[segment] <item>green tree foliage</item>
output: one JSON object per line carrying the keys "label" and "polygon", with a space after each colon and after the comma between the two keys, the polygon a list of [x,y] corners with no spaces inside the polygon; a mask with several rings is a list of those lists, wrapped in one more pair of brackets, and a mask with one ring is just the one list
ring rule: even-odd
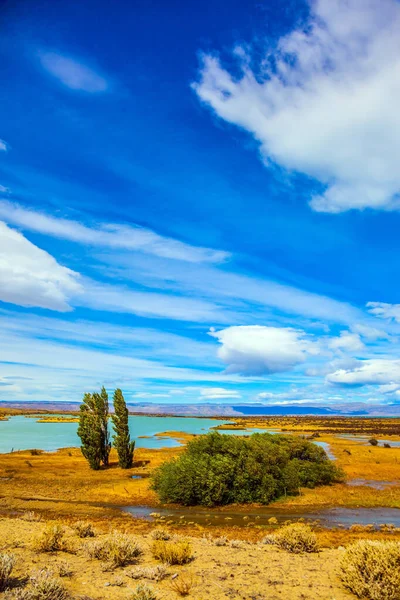
{"label": "green tree foliage", "polygon": [[115,435],[113,435],[114,445],[118,454],[120,468],[127,469],[132,467],[135,442],[130,440],[130,436],[128,422],[128,411],[122,391],[119,388],[115,390],[113,399],[114,409],[114,414],[112,418]]}
{"label": "green tree foliage", "polygon": [[298,493],[300,487],[311,487],[343,480],[344,475],[328,458],[323,449],[304,439],[294,436],[263,434],[255,434],[246,438],[221,434],[214,432],[189,443],[185,451],[179,458],[163,463],[156,471],[153,477],[153,486],[162,501],[187,505],[201,505],[210,506],[234,503],[255,503],[267,504],[283,495]]}
{"label": "green tree foliage", "polygon": [[80,409],[79,425],[77,431],[78,435],[81,439],[81,450],[83,455],[89,463],[90,467],[94,470],[98,470],[100,468],[102,456],[101,447],[101,432],[96,403],[92,394],[85,393],[83,399]]}
{"label": "green tree foliage", "polygon": [[108,412],[109,410],[107,393],[103,385],[100,394],[96,393],[90,394],[88,393],[84,394],[83,402],[80,407],[80,413],[79,424],[77,433],[81,440],[81,452],[88,461],[91,468],[98,471],[102,462],[104,466],[108,466],[109,456],[111,445],[109,440],[108,423]]}

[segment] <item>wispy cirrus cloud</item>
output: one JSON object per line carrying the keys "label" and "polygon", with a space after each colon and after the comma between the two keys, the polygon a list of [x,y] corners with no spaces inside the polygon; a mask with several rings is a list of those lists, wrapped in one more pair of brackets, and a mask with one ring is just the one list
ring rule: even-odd
{"label": "wispy cirrus cloud", "polygon": [[314,177],[321,185],[322,191],[309,200],[314,211],[337,213],[353,209],[369,208],[390,210],[399,209],[400,177],[397,161],[400,151],[400,88],[397,83],[400,72],[400,4],[395,0],[309,0],[310,14],[305,26],[281,38],[275,47],[267,46],[260,61],[250,46],[235,48],[239,72],[224,68],[222,61],[214,55],[204,55],[199,79],[193,86],[200,100],[211,108],[221,118],[250,132],[259,143],[261,157],[266,166],[275,163],[286,169]]}
{"label": "wispy cirrus cloud", "polygon": [[162,236],[150,229],[141,226],[109,223],[86,225],[78,221],[50,216],[45,213],[29,209],[3,199],[0,203],[0,217],[9,223],[33,231],[85,245],[131,251],[138,251],[166,258],[180,260],[195,263],[217,263],[229,259],[229,253],[209,248],[194,246],[166,236]]}
{"label": "wispy cirrus cloud", "polygon": [[43,68],[49,73],[70,89],[77,91],[82,91],[92,93],[99,93],[107,91],[109,87],[108,81],[102,76],[92,69],[82,63],[60,53],[49,51],[38,51],[38,58]]}
{"label": "wispy cirrus cloud", "polygon": [[0,151],[7,151],[8,149],[8,145],[4,140],[0,139]]}

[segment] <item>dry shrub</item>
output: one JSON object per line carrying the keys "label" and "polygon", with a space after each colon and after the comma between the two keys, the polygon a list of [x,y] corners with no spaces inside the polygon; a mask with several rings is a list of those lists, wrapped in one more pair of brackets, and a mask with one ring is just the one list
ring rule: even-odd
{"label": "dry shrub", "polygon": [[241,540],[235,540],[235,539],[230,541],[230,547],[238,549],[244,548],[245,547],[245,543]]}
{"label": "dry shrub", "polygon": [[228,538],[224,536],[219,537],[214,539],[214,544],[217,546],[226,546],[228,543]]}
{"label": "dry shrub", "polygon": [[400,600],[400,542],[361,540],[347,548],[341,562],[341,578],[345,586],[353,592],[358,597],[373,600]]}
{"label": "dry shrub", "polygon": [[281,548],[293,553],[312,552],[317,552],[318,550],[317,538],[309,526],[301,523],[295,523],[283,527],[274,535],[275,543]]}
{"label": "dry shrub", "polygon": [[170,533],[164,528],[155,528],[151,533],[151,535],[152,539],[157,540],[163,540],[168,541],[171,537]]}
{"label": "dry shrub", "polygon": [[276,538],[274,534],[268,534],[262,539],[261,543],[263,544],[270,545],[275,545],[276,543]]}
{"label": "dry shrub", "polygon": [[26,591],[26,600],[68,600],[69,595],[62,582],[55,578],[52,572],[46,569],[42,569],[33,574],[30,578],[30,586]]}
{"label": "dry shrub", "polygon": [[34,540],[33,547],[37,552],[53,552],[63,550],[65,549],[64,533],[65,533],[64,529],[60,524],[54,524],[46,527],[40,536]]}
{"label": "dry shrub", "polygon": [[161,540],[157,540],[153,542],[152,551],[154,558],[161,560],[164,563],[171,565],[181,565],[190,562],[193,558],[192,548],[190,543],[186,541],[172,542],[168,542]]}
{"label": "dry shrub", "polygon": [[90,557],[103,561],[108,564],[110,568],[122,567],[136,562],[138,558],[143,554],[143,550],[131,536],[117,532],[114,532],[100,540],[93,542],[87,546],[87,551]]}
{"label": "dry shrub", "polygon": [[12,554],[0,553],[0,592],[8,588],[11,582],[11,574],[15,564],[15,558]]}
{"label": "dry shrub", "polygon": [[188,574],[186,573],[182,573],[170,582],[170,588],[180,596],[184,597],[189,595],[191,590],[195,583],[195,581],[192,573]]}
{"label": "dry shrub", "polygon": [[20,518],[23,520],[31,522],[37,522],[41,521],[41,519],[40,515],[38,515],[33,511],[26,511]]}
{"label": "dry shrub", "polygon": [[74,529],[76,533],[79,538],[83,538],[94,537],[95,535],[92,524],[89,522],[83,521],[79,521],[74,524]]}
{"label": "dry shrub", "polygon": [[59,576],[62,577],[71,577],[73,573],[72,569],[69,563],[65,561],[62,561],[56,565],[57,571]]}
{"label": "dry shrub", "polygon": [[138,567],[125,574],[129,577],[133,579],[146,579],[153,580],[158,582],[168,577],[168,572],[167,568],[163,565],[157,565],[154,567]]}
{"label": "dry shrub", "polygon": [[153,589],[146,585],[140,584],[142,585],[137,586],[137,587],[130,598],[130,600],[158,600],[158,598],[156,594]]}

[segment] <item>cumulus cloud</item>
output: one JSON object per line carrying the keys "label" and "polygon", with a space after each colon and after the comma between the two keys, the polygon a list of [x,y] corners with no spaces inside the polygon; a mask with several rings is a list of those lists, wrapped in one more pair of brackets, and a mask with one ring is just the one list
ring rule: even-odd
{"label": "cumulus cloud", "polygon": [[350,369],[339,369],[327,375],[327,382],[339,385],[352,386],[377,385],[383,385],[395,383],[400,383],[400,360],[396,359],[371,359],[369,360],[359,361],[357,366]]}
{"label": "cumulus cloud", "polygon": [[366,304],[370,313],[377,317],[385,319],[394,320],[400,323],[400,304],[394,304],[379,302],[370,302]]}
{"label": "cumulus cloud", "polygon": [[0,300],[26,307],[39,307],[64,312],[70,310],[69,300],[70,296],[81,291],[77,273],[59,264],[52,256],[29,241],[20,233],[10,228],[4,223],[0,221]]}
{"label": "cumulus cloud", "polygon": [[356,352],[364,349],[365,347],[358,334],[347,331],[341,331],[339,336],[331,339],[328,344],[329,347],[334,350],[339,350],[349,352]]}
{"label": "cumulus cloud", "polygon": [[230,399],[228,398],[237,399],[241,397],[238,391],[233,390],[229,390],[224,388],[218,387],[213,387],[211,388],[204,388],[200,390],[200,395],[202,399]]}
{"label": "cumulus cloud", "polygon": [[262,160],[268,166],[272,161],[287,169],[311,176],[321,183],[322,193],[310,199],[311,207],[317,211],[336,213],[352,209],[370,208],[391,210],[399,208],[400,176],[397,157],[400,153],[400,84],[400,4],[395,0],[310,0],[310,17],[304,28],[295,30],[280,39],[275,48],[268,47],[261,61],[253,60],[251,49],[237,48],[235,53],[239,66],[239,76],[224,68],[220,60],[212,55],[204,56],[199,79],[193,86],[199,98],[213,109],[219,117],[250,132],[259,143]]}
{"label": "cumulus cloud", "polygon": [[226,372],[247,375],[260,375],[287,371],[304,362],[310,354],[317,354],[319,350],[318,344],[306,338],[304,332],[290,328],[269,327],[268,326],[233,326],[219,331],[211,330],[210,335],[218,340],[222,346],[218,349],[218,356],[227,366]]}
{"label": "cumulus cloud", "polygon": [[70,89],[94,93],[104,92],[108,89],[109,85],[106,79],[85,65],[61,54],[54,52],[39,52],[38,56],[41,64],[44,69],[59,80]]}
{"label": "cumulus cloud", "polygon": [[0,217],[9,223],[17,225],[29,230],[87,245],[112,248],[118,250],[125,250],[138,251],[170,259],[176,259],[194,263],[216,263],[226,260],[230,255],[226,252],[204,247],[197,247],[168,237],[162,236],[151,230],[144,227],[111,223],[95,224],[90,227],[77,221],[50,216],[44,213],[28,209],[8,201],[0,201]]}

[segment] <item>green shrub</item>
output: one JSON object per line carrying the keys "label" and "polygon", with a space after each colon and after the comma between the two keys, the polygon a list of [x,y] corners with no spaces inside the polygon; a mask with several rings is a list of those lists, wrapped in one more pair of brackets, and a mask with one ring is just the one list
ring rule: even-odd
{"label": "green shrub", "polygon": [[313,552],[317,552],[318,550],[317,538],[309,526],[301,523],[293,523],[283,527],[273,536],[275,544],[281,548],[293,553]]}
{"label": "green shrub", "polygon": [[139,557],[143,554],[143,550],[131,536],[121,533],[115,532],[97,541],[93,542],[87,546],[87,551],[90,557],[100,560],[106,563],[112,568],[120,567],[135,563]]}
{"label": "green shrub", "polygon": [[367,598],[371,600],[400,600],[400,542],[361,540],[347,548],[341,562],[341,578],[345,586],[360,598]]}
{"label": "green shrub", "polygon": [[285,494],[297,494],[300,487],[313,487],[343,480],[344,475],[328,458],[323,449],[304,439],[294,436],[263,434],[257,434],[244,438],[221,434],[214,432],[189,442],[184,453],[177,458],[162,464],[155,472],[152,485],[162,501],[187,505],[201,505],[210,506],[234,503],[258,503],[267,504]]}
{"label": "green shrub", "polygon": [[0,593],[4,590],[10,585],[11,579],[11,574],[15,564],[15,559],[13,555],[4,553],[0,553]]}
{"label": "green shrub", "polygon": [[158,600],[158,596],[156,594],[153,590],[153,589],[146,585],[142,584],[138,586],[137,586],[133,594],[130,598],[130,600]]}
{"label": "green shrub", "polygon": [[192,548],[189,542],[185,541],[175,542],[168,542],[161,540],[157,540],[153,542],[152,553],[155,558],[160,560],[164,563],[171,565],[182,565],[190,562],[193,558]]}

